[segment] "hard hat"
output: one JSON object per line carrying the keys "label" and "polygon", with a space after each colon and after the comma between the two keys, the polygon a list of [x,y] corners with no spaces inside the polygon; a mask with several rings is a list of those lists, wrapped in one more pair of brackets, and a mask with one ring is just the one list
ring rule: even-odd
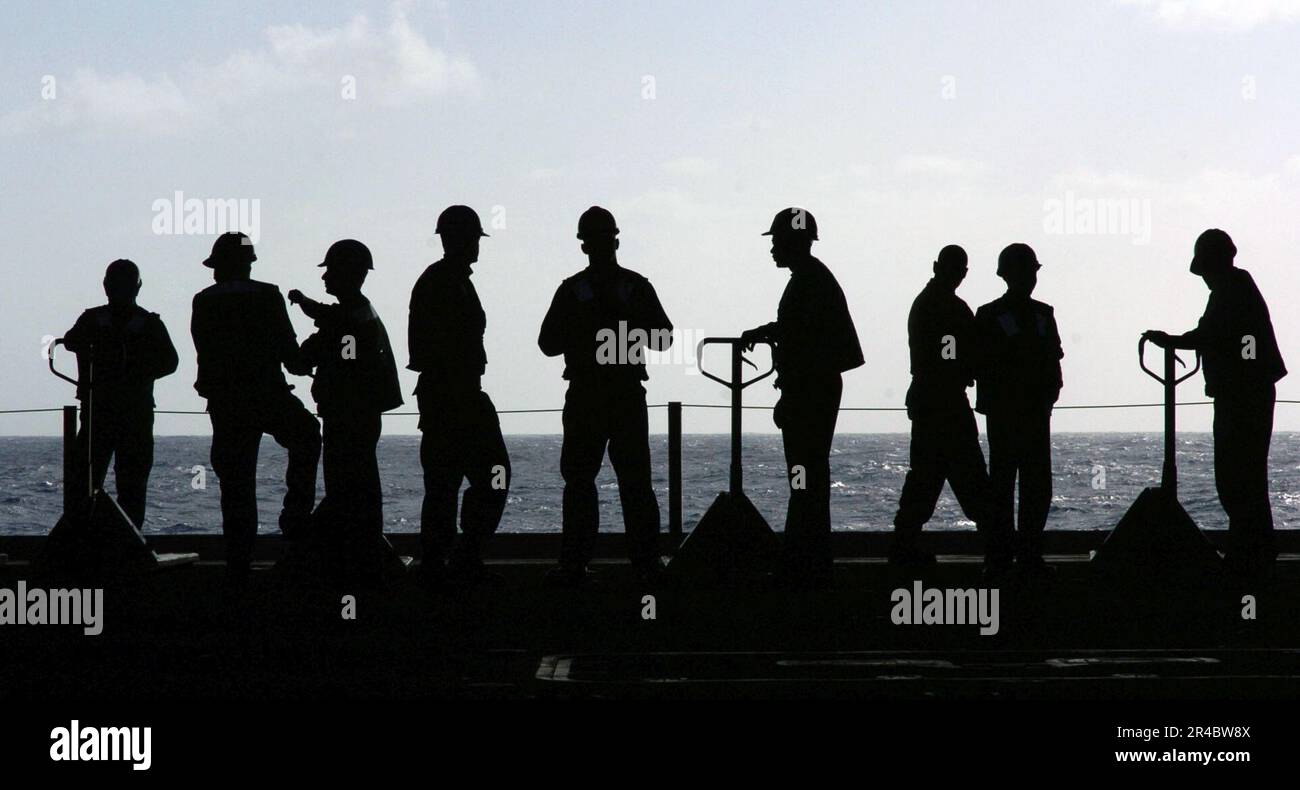
{"label": "hard hat", "polygon": [[213,268],[219,263],[229,262],[238,263],[250,263],[257,260],[251,240],[247,235],[241,232],[227,232],[220,235],[214,242],[210,256],[202,263],[209,268]]}
{"label": "hard hat", "polygon": [[791,207],[778,212],[774,217],[769,230],[761,235],[786,237],[797,236],[806,237],[814,241],[818,239],[818,233],[816,221],[812,214],[804,209],[795,207]]}
{"label": "hard hat", "polygon": [[611,236],[618,235],[619,231],[613,214],[605,208],[598,206],[592,206],[582,213],[578,222],[577,238],[584,239],[593,236]]}
{"label": "hard hat", "polygon": [[1194,255],[1190,265],[1191,273],[1199,275],[1217,268],[1224,268],[1231,267],[1237,250],[1229,235],[1221,229],[1208,229],[1198,236],[1194,246]]}
{"label": "hard hat", "polygon": [[1029,245],[1022,243],[1014,243],[1004,248],[999,255],[996,272],[997,276],[1003,276],[1013,271],[1031,270],[1035,271],[1041,268],[1034,251]]}
{"label": "hard hat", "polygon": [[476,211],[466,205],[454,205],[445,209],[438,217],[435,230],[436,234],[450,233],[477,234],[482,237],[488,236],[483,230],[482,223]]}
{"label": "hard hat", "polygon": [[354,265],[367,270],[373,270],[373,260],[370,250],[362,243],[353,239],[345,239],[333,243],[328,249],[324,259],[318,266],[327,267],[334,265]]}

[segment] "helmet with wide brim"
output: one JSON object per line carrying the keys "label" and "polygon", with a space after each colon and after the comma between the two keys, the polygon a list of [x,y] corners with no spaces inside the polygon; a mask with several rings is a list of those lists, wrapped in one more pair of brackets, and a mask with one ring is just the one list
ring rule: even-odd
{"label": "helmet with wide brim", "polygon": [[485,237],[489,235],[484,232],[480,217],[474,209],[464,205],[453,205],[444,210],[438,217],[434,234],[462,234],[471,235],[476,234],[481,237]]}
{"label": "helmet with wide brim", "polygon": [[373,270],[373,260],[370,250],[362,243],[353,239],[345,239],[336,242],[330,246],[323,261],[317,267],[325,267],[342,265],[355,266],[368,270]]}
{"label": "helmet with wide brim", "polygon": [[251,263],[257,260],[251,239],[245,234],[241,232],[228,232],[222,234],[215,240],[209,257],[203,261],[203,265],[209,268],[214,268],[217,264],[226,262],[241,263]]}

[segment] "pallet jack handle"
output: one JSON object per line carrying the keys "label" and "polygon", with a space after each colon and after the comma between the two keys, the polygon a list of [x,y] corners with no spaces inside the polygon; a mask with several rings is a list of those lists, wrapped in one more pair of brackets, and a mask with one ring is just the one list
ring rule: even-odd
{"label": "pallet jack handle", "polygon": [[[729,489],[732,496],[743,493],[741,435],[743,404],[742,393],[743,389],[768,377],[775,372],[774,362],[763,374],[747,380],[743,376],[743,364],[759,369],[754,363],[743,355],[744,348],[751,343],[737,338],[709,337],[701,340],[697,346],[697,357],[699,370],[702,375],[727,387],[731,394],[731,459]],[[724,379],[707,371],[704,366],[704,348],[709,345],[729,345],[731,349],[731,379]],[[774,348],[770,340],[753,341]]]}
{"label": "pallet jack handle", "polygon": [[[65,412],[64,438],[65,456],[65,490],[67,487],[66,476],[70,469],[80,468],[84,470],[85,476],[86,503],[93,499],[96,492],[93,482],[92,466],[94,433],[93,416],[94,390],[97,385],[103,383],[95,376],[94,353],[94,344],[89,345],[90,358],[85,383],[61,372],[55,367],[56,347],[62,345],[66,348],[65,338],[57,338],[50,345],[47,353],[49,370],[57,377],[81,389],[84,385],[88,401],[81,406],[85,413],[86,423],[86,443],[84,463],[79,466],[75,464],[69,465],[68,451],[82,453],[81,449],[76,442],[75,407],[71,407],[73,416],[69,418]],[[125,356],[124,344],[119,352]],[[83,481],[77,481],[78,486]]]}
{"label": "pallet jack handle", "polygon": [[76,386],[80,385],[79,381],[59,371],[55,366],[55,360],[56,356],[55,352],[56,346],[65,345],[64,338],[56,338],[50,346],[47,353],[49,369],[55,376]]}
{"label": "pallet jack handle", "polygon": [[1176,497],[1177,491],[1176,446],[1176,403],[1175,390],[1176,386],[1194,375],[1201,368],[1201,359],[1199,350],[1196,354],[1194,367],[1181,377],[1177,376],[1176,365],[1187,366],[1172,347],[1165,347],[1164,353],[1163,375],[1158,375],[1145,365],[1144,350],[1148,339],[1144,337],[1139,340],[1138,351],[1140,367],[1145,373],[1161,383],[1164,388],[1164,460],[1161,485],[1170,495]]}

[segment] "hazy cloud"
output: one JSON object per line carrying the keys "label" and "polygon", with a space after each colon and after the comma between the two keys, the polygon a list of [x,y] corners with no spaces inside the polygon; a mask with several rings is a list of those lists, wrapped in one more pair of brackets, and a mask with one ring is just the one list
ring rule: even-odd
{"label": "hazy cloud", "polygon": [[985,172],[988,168],[979,162],[934,155],[906,155],[897,162],[896,167],[899,172],[910,175],[931,175],[955,178],[965,178],[977,176]]}
{"label": "hazy cloud", "polygon": [[719,166],[716,161],[700,157],[683,157],[668,161],[663,164],[663,169],[669,173],[676,175],[689,176],[709,176],[718,172]]}
{"label": "hazy cloud", "polygon": [[145,76],[130,73],[104,74],[93,68],[81,68],[65,80],[58,80],[56,97],[0,116],[0,130],[10,134],[31,132],[41,128],[83,127],[97,131],[169,134],[206,120],[208,115],[223,107],[240,106],[257,97],[312,90],[322,96],[342,97],[345,79],[354,81],[356,100],[394,106],[454,92],[475,92],[480,81],[473,63],[432,46],[409,22],[402,4],[395,4],[388,25],[377,26],[360,14],[338,28],[315,29],[299,25],[274,25],[264,31],[265,44],[261,49],[236,51],[220,63],[182,67],[177,78],[169,74]]}
{"label": "hazy cloud", "polygon": [[1248,30],[1267,23],[1290,23],[1300,20],[1300,0],[1120,0],[1121,4],[1140,7],[1149,16],[1170,27],[1179,28],[1216,28],[1236,30]]}

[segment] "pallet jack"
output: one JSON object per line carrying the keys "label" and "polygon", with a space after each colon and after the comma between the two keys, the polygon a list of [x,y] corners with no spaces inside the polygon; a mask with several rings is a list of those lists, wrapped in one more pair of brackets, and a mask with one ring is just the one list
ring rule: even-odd
{"label": "pallet jack", "polygon": [[[93,582],[125,580],[158,570],[195,564],[199,558],[197,553],[157,553],[150,548],[140,529],[121,508],[117,501],[101,488],[95,486],[92,466],[94,434],[93,411],[95,388],[105,382],[96,380],[94,372],[94,351],[92,347],[86,373],[86,443],[83,448],[77,440],[77,406],[66,406],[63,412],[64,470],[64,513],[49,533],[34,568],[36,577],[64,577]],[[49,369],[54,375],[79,387],[81,382],[58,371],[55,365],[55,348],[65,342],[60,337],[51,345],[48,355]]]}
{"label": "pallet jack", "polygon": [[[668,565],[667,572],[671,578],[706,583],[719,583],[746,577],[757,577],[772,569],[779,547],[775,533],[743,490],[742,435],[743,390],[775,373],[774,365],[762,374],[747,380],[743,379],[743,365],[759,368],[742,354],[746,343],[738,338],[705,338],[696,346],[700,374],[727,387],[731,395],[731,434],[729,490],[720,493],[695,527],[682,543]],[[703,363],[705,346],[725,345],[731,348],[730,379],[724,379],[707,371]]]}
{"label": "pallet jack", "polygon": [[1141,338],[1138,347],[1139,364],[1144,372],[1161,383],[1164,389],[1164,460],[1160,485],[1143,491],[1092,557],[1091,565],[1104,574],[1126,580],[1154,583],[1183,582],[1194,585],[1218,575],[1224,569],[1221,557],[1177,499],[1175,387],[1199,371],[1201,363],[1198,352],[1195,367],[1181,377],[1177,376],[1175,364],[1186,366],[1171,347],[1164,349],[1163,376],[1147,367],[1144,356],[1146,338]]}

